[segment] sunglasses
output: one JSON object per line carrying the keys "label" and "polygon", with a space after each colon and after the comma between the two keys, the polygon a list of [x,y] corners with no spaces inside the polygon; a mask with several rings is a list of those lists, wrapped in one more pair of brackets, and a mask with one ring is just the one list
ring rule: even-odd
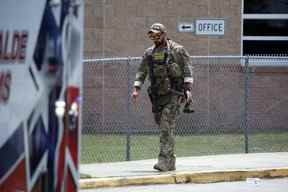
{"label": "sunglasses", "polygon": [[150,39],[153,41],[159,41],[161,37],[162,33],[155,33],[152,32],[148,33],[149,40]]}

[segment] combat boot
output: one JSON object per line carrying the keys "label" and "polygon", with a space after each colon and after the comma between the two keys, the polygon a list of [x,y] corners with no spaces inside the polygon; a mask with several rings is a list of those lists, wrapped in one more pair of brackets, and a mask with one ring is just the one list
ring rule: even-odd
{"label": "combat boot", "polygon": [[176,170],[176,157],[174,154],[169,160],[169,164],[168,162],[169,167],[169,171],[173,171]]}
{"label": "combat boot", "polygon": [[166,158],[165,158],[161,155],[158,156],[158,162],[152,167],[155,169],[159,171],[168,171],[168,167],[166,165]]}
{"label": "combat boot", "polygon": [[153,167],[154,169],[159,171],[164,172],[169,171],[169,167],[168,167],[164,164],[156,163]]}
{"label": "combat boot", "polygon": [[175,161],[176,159],[174,155],[173,157],[171,157],[167,159],[160,158],[158,162],[158,163],[155,164],[153,168],[159,171],[164,172],[168,171],[172,171],[176,170],[175,163]]}

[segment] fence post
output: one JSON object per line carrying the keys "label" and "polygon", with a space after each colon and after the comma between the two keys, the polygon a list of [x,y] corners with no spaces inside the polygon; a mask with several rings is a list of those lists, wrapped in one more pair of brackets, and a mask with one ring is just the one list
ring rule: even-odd
{"label": "fence post", "polygon": [[245,61],[244,70],[245,74],[244,85],[244,95],[243,118],[244,137],[245,143],[245,153],[249,153],[249,148],[248,125],[247,123],[248,119],[247,120],[248,112],[247,114],[248,106],[248,99],[249,89],[248,85],[249,81],[249,57],[247,56],[244,57]]}
{"label": "fence post", "polygon": [[[131,96],[130,92],[132,85],[131,87],[130,74],[130,60],[131,62],[130,56],[127,61],[127,114],[130,114],[131,110],[130,109],[130,94]],[[126,161],[130,161],[131,159],[130,153],[131,149],[130,150],[131,146],[131,136],[130,127],[127,126],[126,129]]]}

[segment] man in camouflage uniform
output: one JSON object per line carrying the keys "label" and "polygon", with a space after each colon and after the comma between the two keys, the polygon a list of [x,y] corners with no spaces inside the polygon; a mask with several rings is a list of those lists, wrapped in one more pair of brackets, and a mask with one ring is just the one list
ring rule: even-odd
{"label": "man in camouflage uniform", "polygon": [[152,113],[153,111],[155,121],[159,127],[160,131],[160,150],[158,158],[158,163],[154,164],[154,169],[161,171],[170,171],[175,170],[175,160],[174,147],[175,143],[174,136],[174,132],[176,124],[176,119],[180,113],[181,107],[185,100],[191,104],[191,93],[193,80],[192,75],[192,67],[190,63],[189,53],[180,45],[168,38],[165,26],[159,23],[154,23],[148,32],[148,36],[154,43],[154,45],[146,50],[141,63],[136,74],[136,78],[134,82],[134,87],[132,95],[135,102],[139,94],[141,88],[148,74],[151,85],[148,89],[148,91],[152,104]]}

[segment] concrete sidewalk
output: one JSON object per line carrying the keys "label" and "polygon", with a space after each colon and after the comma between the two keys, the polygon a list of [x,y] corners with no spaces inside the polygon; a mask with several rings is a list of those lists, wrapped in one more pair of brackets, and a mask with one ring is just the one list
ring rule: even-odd
{"label": "concrete sidewalk", "polygon": [[80,180],[80,188],[82,189],[106,187],[111,187],[133,185],[162,184],[189,183],[205,183],[244,180],[251,177],[263,178],[282,177],[288,177],[288,152],[279,152],[275,153],[257,153],[241,154],[219,155],[208,156],[186,157],[177,158],[176,163],[176,171],[166,172],[158,172],[152,168],[157,159],[110,163],[86,164],[80,166],[80,173],[86,175],[90,178]]}

